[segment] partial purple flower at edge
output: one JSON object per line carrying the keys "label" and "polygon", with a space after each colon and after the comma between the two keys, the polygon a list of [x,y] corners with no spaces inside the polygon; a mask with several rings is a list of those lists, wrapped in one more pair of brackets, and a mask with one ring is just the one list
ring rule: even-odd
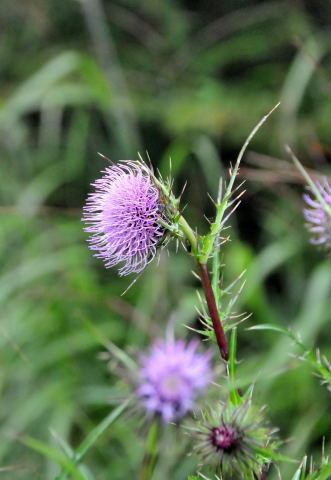
{"label": "partial purple flower at edge", "polygon": [[304,200],[310,208],[306,208],[303,210],[305,218],[308,221],[307,228],[313,235],[310,242],[317,245],[323,245],[328,249],[331,245],[331,220],[330,213],[326,209],[326,205],[330,206],[330,212],[331,210],[331,188],[326,178],[324,178],[323,183],[319,182],[316,182],[316,186],[325,202],[325,205],[315,197],[313,198],[308,194],[304,194]]}
{"label": "partial purple flower at edge", "polygon": [[149,415],[160,415],[164,422],[174,421],[178,420],[194,408],[197,395],[205,390],[212,379],[211,352],[197,353],[199,342],[193,341],[186,343],[182,340],[160,341],[155,343],[151,349],[150,354],[142,357],[141,362],[140,379],[141,383],[137,391],[138,396]]}
{"label": "partial purple flower at edge", "polygon": [[153,182],[147,168],[130,160],[105,169],[103,177],[95,181],[94,185],[96,192],[89,194],[84,211],[83,221],[88,225],[84,230],[93,233],[89,239],[90,249],[98,251],[95,256],[102,259],[108,268],[120,263],[125,263],[119,270],[120,276],[132,273],[139,273],[152,261],[156,254],[157,247],[164,234],[164,229],[158,222],[160,215],[159,190]]}

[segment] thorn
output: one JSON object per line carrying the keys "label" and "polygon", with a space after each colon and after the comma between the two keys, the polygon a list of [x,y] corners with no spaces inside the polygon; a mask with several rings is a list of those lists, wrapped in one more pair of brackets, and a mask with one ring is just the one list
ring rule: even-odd
{"label": "thorn", "polygon": [[129,285],[123,292],[120,296],[124,296],[129,290],[136,282],[141,276],[142,274],[141,272]]}
{"label": "thorn", "polygon": [[211,201],[215,207],[218,207],[219,205],[212,197],[207,191],[207,196]]}
{"label": "thorn", "polygon": [[192,270],[191,272],[195,278],[196,278],[200,281],[201,281],[201,277],[195,272]]}
{"label": "thorn", "polygon": [[145,151],[149,165],[150,168],[153,173],[153,170],[154,172],[153,167],[149,153],[147,149]]}
{"label": "thorn", "polygon": [[172,173],[170,173],[169,180],[168,179],[170,193],[172,194],[173,192],[174,180],[174,176],[173,178]]}
{"label": "thorn", "polygon": [[178,197],[179,201],[180,200],[186,188],[187,184],[187,180],[186,180],[182,189]]}
{"label": "thorn", "polygon": [[182,215],[187,207],[188,204],[185,204],[178,213],[180,217],[181,215],[182,217]]}
{"label": "thorn", "polygon": [[113,161],[103,154],[99,152],[96,153],[100,156],[100,157],[104,159],[113,165],[115,165],[115,163]]}
{"label": "thorn", "polygon": [[235,205],[225,217],[222,221],[221,224],[221,228],[223,228],[224,224],[228,221],[230,217],[235,211],[239,206],[241,203],[240,199]]}

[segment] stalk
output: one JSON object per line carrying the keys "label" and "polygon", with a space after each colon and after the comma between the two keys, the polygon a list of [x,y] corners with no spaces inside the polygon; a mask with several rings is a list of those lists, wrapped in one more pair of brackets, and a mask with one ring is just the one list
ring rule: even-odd
{"label": "stalk", "polygon": [[146,446],[146,450],[142,464],[140,473],[139,480],[150,480],[152,479],[157,460],[158,449],[158,445],[160,429],[160,422],[157,418],[151,425],[148,435]]}
{"label": "stalk", "polygon": [[222,228],[222,223],[232,195],[234,183],[239,171],[240,164],[244,154],[251,140],[263,124],[281,103],[277,103],[257,124],[250,133],[242,147],[236,160],[234,168],[230,172],[231,174],[222,202],[221,197],[220,188],[216,206],[217,210],[215,220],[211,226],[209,234],[205,236],[201,245],[199,242],[199,238],[182,215],[178,218],[178,224],[182,232],[191,245],[191,252],[198,262],[201,275],[201,280],[205,295],[217,342],[222,358],[227,361],[229,360],[229,349],[225,334],[218,311],[218,297],[216,303],[214,291],[217,292],[218,281],[217,274],[219,270],[219,261],[215,255],[213,257],[213,266],[214,274],[212,286],[207,267],[208,261],[212,255],[213,248]]}
{"label": "stalk", "polygon": [[186,220],[183,216],[180,216],[178,223],[187,240],[188,240],[191,246],[192,255],[197,256],[198,251],[198,247],[196,235]]}
{"label": "stalk", "polygon": [[221,322],[215,297],[211,282],[206,263],[199,262],[198,249],[198,244],[195,232],[191,228],[185,218],[181,216],[178,222],[181,229],[191,246],[192,254],[197,259],[201,276],[201,280],[210,316],[212,320],[215,335],[221,355],[224,360],[228,361],[229,357],[229,349],[223,327]]}
{"label": "stalk", "polygon": [[207,303],[210,316],[212,320],[214,330],[217,342],[221,355],[224,360],[228,361],[229,357],[229,350],[228,345],[223,327],[221,322],[216,303],[214,294],[211,283],[210,278],[206,264],[200,263],[199,262],[199,266],[201,275],[201,280],[205,295]]}

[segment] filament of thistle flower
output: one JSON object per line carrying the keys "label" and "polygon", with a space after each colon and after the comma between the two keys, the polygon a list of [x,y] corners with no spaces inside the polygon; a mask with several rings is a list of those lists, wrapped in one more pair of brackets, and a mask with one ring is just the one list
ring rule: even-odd
{"label": "filament of thistle flower", "polygon": [[199,263],[200,270],[201,276],[201,280],[204,290],[209,312],[211,317],[216,338],[220,351],[222,358],[227,361],[229,358],[229,352],[228,345],[222,323],[219,316],[218,309],[216,303],[215,298],[210,279],[206,264]]}

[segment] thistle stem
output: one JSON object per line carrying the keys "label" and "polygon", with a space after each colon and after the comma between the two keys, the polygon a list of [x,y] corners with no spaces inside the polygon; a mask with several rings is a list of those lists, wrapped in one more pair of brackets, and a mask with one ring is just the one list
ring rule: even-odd
{"label": "thistle stem", "polygon": [[158,448],[158,444],[160,429],[160,423],[157,418],[151,425],[148,435],[147,440],[146,446],[146,450],[142,464],[139,479],[142,480],[150,480],[152,479],[157,460]]}
{"label": "thistle stem", "polygon": [[186,220],[183,216],[180,216],[178,222],[179,225],[182,231],[189,242],[191,246],[192,252],[193,255],[196,256],[198,247],[196,235]]}
{"label": "thistle stem", "polygon": [[[201,275],[201,280],[205,295],[210,316],[211,317],[218,346],[220,350],[221,355],[224,360],[228,361],[229,357],[229,349],[223,327],[221,322],[215,297],[211,282],[206,263],[203,263],[198,260]],[[181,229],[191,246],[192,254],[198,259],[198,244],[195,232],[192,229],[184,217],[181,215],[178,222]]]}
{"label": "thistle stem", "polygon": [[263,466],[262,469],[261,475],[259,480],[266,480],[267,478],[270,467],[270,464]]}
{"label": "thistle stem", "polygon": [[222,324],[219,316],[218,309],[216,303],[214,294],[211,283],[210,278],[206,264],[200,263],[199,264],[202,285],[204,290],[209,312],[212,321],[217,342],[221,355],[224,360],[228,361],[229,357],[229,350],[228,345]]}
{"label": "thistle stem", "polygon": [[235,180],[239,172],[240,164],[246,150],[250,142],[260,128],[273,112],[281,103],[277,103],[258,123],[253,129],[245,141],[238,155],[234,168],[230,170],[230,178],[222,201],[218,200],[215,221],[212,223],[209,235],[206,238],[205,248],[200,254],[200,262],[203,264],[207,263],[212,253],[216,238],[222,228],[222,222],[232,194]]}

